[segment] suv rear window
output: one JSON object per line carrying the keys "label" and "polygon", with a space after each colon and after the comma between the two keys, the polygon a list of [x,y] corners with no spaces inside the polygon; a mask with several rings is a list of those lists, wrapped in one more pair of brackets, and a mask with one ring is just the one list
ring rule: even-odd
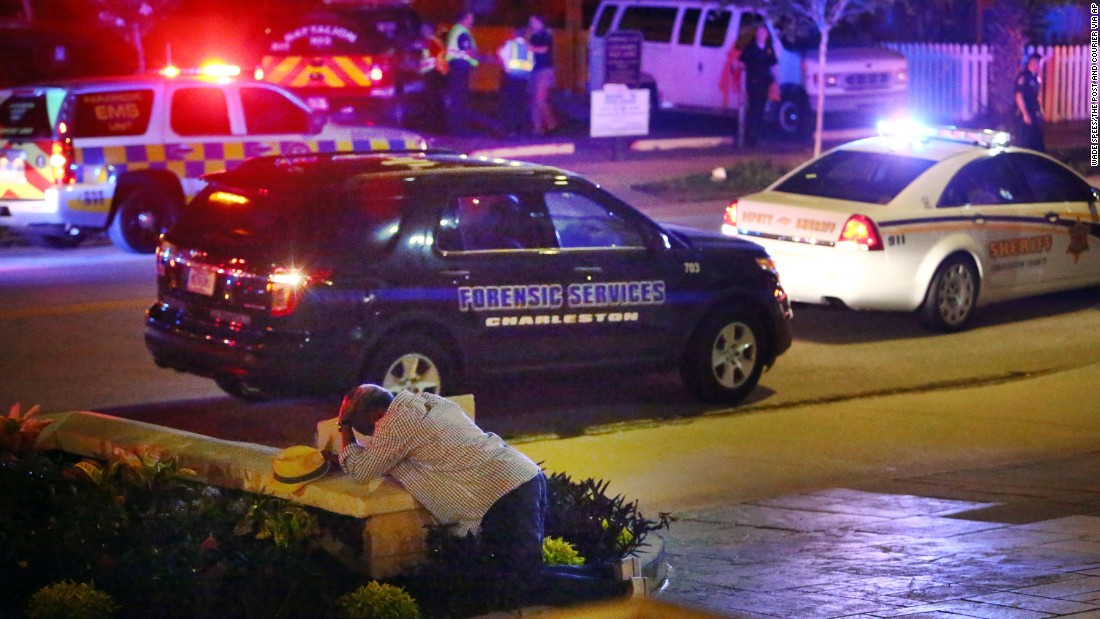
{"label": "suv rear window", "polygon": [[877,204],[886,204],[925,171],[936,163],[932,160],[896,155],[841,150],[824,156],[806,166],[776,187],[775,191],[819,197]]}
{"label": "suv rear window", "polygon": [[72,125],[72,137],[104,137],[141,135],[146,132],[150,121],[153,98],[152,89],[133,90],[87,93],[75,95],[73,100]]}
{"label": "suv rear window", "polygon": [[[237,189],[216,185],[209,186],[190,203],[179,223],[173,229],[172,234],[188,243],[201,239],[208,243],[233,245],[242,241],[257,249],[290,245],[305,248],[352,252],[358,255],[370,255],[384,250],[398,232],[404,201],[388,193],[378,194],[377,182],[365,183],[353,178],[345,182],[336,190],[289,191],[284,188],[273,192],[266,188]],[[368,184],[373,191],[366,191]]]}
{"label": "suv rear window", "polygon": [[0,137],[7,139],[30,139],[53,138],[53,132],[48,113],[47,100],[46,95],[12,95],[0,104]]}

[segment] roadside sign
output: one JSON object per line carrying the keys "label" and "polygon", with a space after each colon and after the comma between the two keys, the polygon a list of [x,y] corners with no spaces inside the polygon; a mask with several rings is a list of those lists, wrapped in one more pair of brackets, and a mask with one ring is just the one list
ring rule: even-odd
{"label": "roadside sign", "polygon": [[604,89],[590,92],[590,137],[611,137],[649,135],[650,94],[648,89],[630,89],[626,85],[609,83],[604,85]]}
{"label": "roadside sign", "polygon": [[604,84],[623,84],[631,88],[637,88],[640,83],[643,35],[639,30],[608,32],[605,38],[604,63]]}

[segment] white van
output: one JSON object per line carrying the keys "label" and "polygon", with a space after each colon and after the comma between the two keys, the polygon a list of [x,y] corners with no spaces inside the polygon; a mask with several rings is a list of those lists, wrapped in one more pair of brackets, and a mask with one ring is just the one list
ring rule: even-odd
{"label": "white van", "polygon": [[[744,105],[743,87],[732,86],[730,79],[731,48],[744,46],[762,23],[769,29],[777,56],[781,101],[772,114],[783,131],[792,133],[807,130],[817,92],[817,50],[798,52],[785,47],[775,26],[759,11],[716,0],[601,0],[590,28],[590,88],[599,89],[604,81],[604,42],[608,31],[638,31],[642,34],[641,87],[654,88],[654,102],[662,108],[724,113],[734,112]],[[908,101],[907,62],[903,56],[886,48],[830,48],[827,60],[825,98],[827,112],[870,112],[886,115],[904,109]]]}

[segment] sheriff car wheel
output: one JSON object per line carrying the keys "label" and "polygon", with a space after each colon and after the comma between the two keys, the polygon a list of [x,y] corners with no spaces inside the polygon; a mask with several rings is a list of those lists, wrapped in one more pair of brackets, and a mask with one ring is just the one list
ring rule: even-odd
{"label": "sheriff car wheel", "polygon": [[920,311],[923,322],[930,328],[946,332],[957,331],[964,327],[970,318],[977,301],[980,284],[978,275],[972,261],[968,258],[960,256],[952,256],[939,266],[930,284]]}
{"label": "sheriff car wheel", "polygon": [[681,368],[682,379],[690,392],[702,401],[731,404],[740,402],[756,387],[763,369],[762,348],[767,343],[763,341],[763,334],[756,321],[747,311],[738,309],[731,311],[721,311],[705,320],[693,337]]}
{"label": "sheriff car wheel", "polygon": [[375,356],[367,373],[366,381],[378,384],[395,394],[405,390],[415,393],[425,392],[440,395],[453,393],[457,382],[450,356],[432,339],[422,336],[410,336],[395,340],[382,346]]}

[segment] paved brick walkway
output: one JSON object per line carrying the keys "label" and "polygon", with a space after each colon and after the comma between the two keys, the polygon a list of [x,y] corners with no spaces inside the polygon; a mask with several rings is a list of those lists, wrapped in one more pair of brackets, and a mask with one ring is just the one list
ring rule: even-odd
{"label": "paved brick walkway", "polygon": [[828,490],[679,513],[666,537],[666,550],[673,572],[661,599],[725,616],[744,618],[879,618],[894,617],[956,619],[964,617],[1026,619],[1067,616],[1082,619],[1100,619],[1100,452],[1044,463],[958,472],[882,482],[868,487]]}

